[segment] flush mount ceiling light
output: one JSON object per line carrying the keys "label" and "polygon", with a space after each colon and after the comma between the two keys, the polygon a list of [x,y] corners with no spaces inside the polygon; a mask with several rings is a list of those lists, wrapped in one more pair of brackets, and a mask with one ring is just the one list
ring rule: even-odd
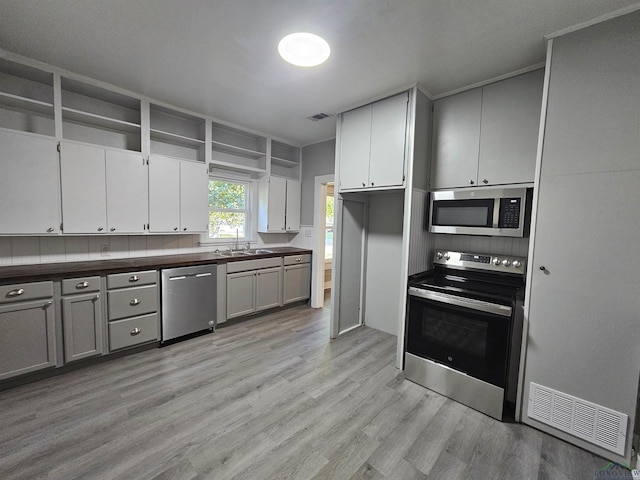
{"label": "flush mount ceiling light", "polygon": [[304,67],[310,67],[319,65],[328,59],[330,52],[329,44],[322,38],[314,34],[303,32],[299,32],[288,35],[281,40],[278,46],[278,51],[282,58],[293,65]]}

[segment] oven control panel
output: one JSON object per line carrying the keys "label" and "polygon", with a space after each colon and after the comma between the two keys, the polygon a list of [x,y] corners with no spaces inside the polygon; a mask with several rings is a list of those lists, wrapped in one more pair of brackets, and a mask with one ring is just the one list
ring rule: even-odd
{"label": "oven control panel", "polygon": [[450,267],[465,269],[466,268],[489,271],[525,275],[526,269],[526,258],[513,256],[457,252],[442,250],[437,250],[434,257],[434,264],[444,265]]}

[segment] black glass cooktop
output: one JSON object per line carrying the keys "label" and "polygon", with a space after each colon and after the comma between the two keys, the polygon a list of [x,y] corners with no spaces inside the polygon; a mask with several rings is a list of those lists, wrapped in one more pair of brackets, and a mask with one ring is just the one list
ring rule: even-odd
{"label": "black glass cooktop", "polygon": [[457,270],[446,268],[437,268],[409,277],[409,286],[481,300],[509,305],[519,295],[523,295],[524,285],[524,280],[520,277],[480,272]]}

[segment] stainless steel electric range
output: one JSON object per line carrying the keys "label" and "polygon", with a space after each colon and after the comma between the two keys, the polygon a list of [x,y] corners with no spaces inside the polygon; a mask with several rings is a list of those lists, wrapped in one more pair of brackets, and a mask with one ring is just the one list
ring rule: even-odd
{"label": "stainless steel electric range", "polygon": [[505,408],[515,404],[517,388],[520,351],[522,336],[523,305],[526,259],[521,257],[444,251],[436,251],[433,270],[410,276],[406,337],[405,374],[406,378],[502,421]]}

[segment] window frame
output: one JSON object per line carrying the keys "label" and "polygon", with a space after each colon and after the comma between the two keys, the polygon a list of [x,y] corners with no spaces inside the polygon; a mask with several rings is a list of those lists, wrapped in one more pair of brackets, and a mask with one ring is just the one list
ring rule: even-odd
{"label": "window frame", "polygon": [[238,238],[238,242],[243,243],[251,242],[255,230],[253,225],[254,221],[254,188],[254,181],[249,178],[220,175],[209,175],[207,186],[209,186],[209,182],[216,181],[246,185],[245,196],[245,210],[233,209],[216,209],[208,206],[207,213],[207,230],[203,237],[202,244],[230,244],[235,243],[236,238],[214,238],[210,237],[210,225],[209,216],[212,211],[235,212],[241,212],[245,213],[245,235]]}

